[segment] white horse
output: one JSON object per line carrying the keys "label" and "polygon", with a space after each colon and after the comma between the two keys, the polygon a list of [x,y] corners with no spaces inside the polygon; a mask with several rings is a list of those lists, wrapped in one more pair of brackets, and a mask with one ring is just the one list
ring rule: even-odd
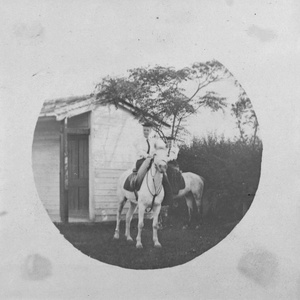
{"label": "white horse", "polygon": [[117,190],[117,194],[119,202],[118,206],[116,224],[114,239],[119,239],[119,231],[121,214],[126,201],[129,200],[130,206],[126,216],[126,224],[125,235],[128,241],[133,241],[130,232],[130,226],[133,215],[138,205],[138,232],[136,240],[136,248],[143,248],[141,241],[141,235],[144,224],[144,216],[146,209],[151,210],[153,217],[153,241],[155,247],[162,247],[158,240],[157,232],[158,226],[158,216],[160,212],[161,206],[164,196],[164,190],[162,185],[163,175],[167,169],[167,149],[158,149],[154,155],[153,162],[150,168],[146,174],[138,194],[138,200],[137,202],[135,194],[124,189],[124,184],[127,178],[130,174],[132,170],[128,170],[121,175],[118,182]]}
{"label": "white horse", "polygon": [[[185,188],[179,191],[178,195],[174,196],[174,201],[179,201],[177,200],[184,197],[188,208],[188,226],[190,225],[192,217],[193,207],[193,201],[195,201],[197,209],[197,214],[201,221],[202,217],[202,212],[204,185],[204,178],[198,175],[191,172],[183,172],[182,175],[184,179],[185,183]],[[186,226],[183,227],[186,228]]]}

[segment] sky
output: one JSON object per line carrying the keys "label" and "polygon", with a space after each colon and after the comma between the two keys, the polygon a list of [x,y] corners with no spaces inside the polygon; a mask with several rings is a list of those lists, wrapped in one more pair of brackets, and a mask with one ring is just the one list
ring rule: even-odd
{"label": "sky", "polygon": [[218,136],[223,136],[226,138],[233,139],[239,135],[235,119],[231,114],[230,107],[231,109],[231,104],[235,103],[238,99],[238,95],[239,91],[236,86],[234,86],[232,79],[226,79],[207,87],[206,90],[213,90],[221,96],[226,98],[227,107],[214,113],[210,108],[204,108],[200,110],[197,114],[190,117],[187,122],[187,129],[191,134],[190,138],[194,137],[206,137],[211,134]]}

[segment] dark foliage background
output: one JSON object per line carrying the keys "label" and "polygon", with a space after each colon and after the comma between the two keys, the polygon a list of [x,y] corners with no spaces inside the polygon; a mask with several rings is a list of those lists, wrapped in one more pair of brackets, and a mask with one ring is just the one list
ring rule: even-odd
{"label": "dark foliage background", "polygon": [[222,139],[210,134],[207,138],[195,138],[191,144],[181,146],[178,158],[179,164],[183,172],[193,172],[205,178],[204,206],[204,214],[210,218],[224,219],[228,221],[233,221],[240,220],[250,206],[257,190],[260,176],[262,152],[262,142],[257,138],[255,142],[238,140],[234,141]]}

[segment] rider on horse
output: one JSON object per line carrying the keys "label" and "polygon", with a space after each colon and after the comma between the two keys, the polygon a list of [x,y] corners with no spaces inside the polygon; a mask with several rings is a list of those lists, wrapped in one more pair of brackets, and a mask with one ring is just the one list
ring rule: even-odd
{"label": "rider on horse", "polygon": [[134,171],[137,172],[140,168],[147,158],[152,158],[152,157],[154,150],[154,143],[155,141],[153,137],[151,137],[152,128],[152,124],[147,122],[143,124],[143,137],[140,137],[135,141],[134,146],[136,150],[138,159],[136,163]]}
{"label": "rider on horse", "polygon": [[[139,138],[135,141],[134,146],[136,150],[138,159],[135,164],[135,168],[133,169],[133,173],[125,184],[124,188],[128,190],[133,190],[138,199],[138,191],[142,183],[144,177],[148,170],[151,166],[153,156],[156,149],[162,147],[166,147],[163,141],[157,138],[151,136],[152,128],[152,124],[148,122],[143,124],[143,137]],[[163,176],[163,186],[165,194],[164,200],[162,205],[168,205],[172,200],[172,192],[166,173]]]}

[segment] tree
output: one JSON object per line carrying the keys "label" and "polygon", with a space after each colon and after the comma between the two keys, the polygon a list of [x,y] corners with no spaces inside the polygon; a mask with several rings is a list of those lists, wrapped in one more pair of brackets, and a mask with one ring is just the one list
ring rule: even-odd
{"label": "tree", "polygon": [[250,143],[253,145],[255,145],[257,141],[258,123],[257,118],[250,100],[245,91],[239,83],[235,80],[235,84],[239,89],[239,93],[238,100],[232,105],[231,110],[232,114],[235,116],[238,129],[239,129],[240,135],[241,140],[245,143]]}
{"label": "tree", "polygon": [[96,85],[95,95],[97,100],[104,104],[113,104],[118,108],[120,104],[128,103],[134,106],[137,112],[136,118],[142,121],[149,119],[150,117],[155,120],[154,125],[155,129],[162,138],[165,139],[165,132],[162,125],[163,122],[171,125],[171,136],[176,139],[184,130],[183,123],[186,118],[195,113],[201,108],[208,107],[215,111],[222,109],[226,106],[226,98],[222,97],[213,91],[206,89],[211,84],[221,80],[230,75],[228,71],[223,65],[216,61],[212,60],[204,63],[195,63],[190,67],[180,69],[159,66],[143,68],[136,68],[128,71],[128,76],[112,78],[108,76],[102,79],[100,83]]}

